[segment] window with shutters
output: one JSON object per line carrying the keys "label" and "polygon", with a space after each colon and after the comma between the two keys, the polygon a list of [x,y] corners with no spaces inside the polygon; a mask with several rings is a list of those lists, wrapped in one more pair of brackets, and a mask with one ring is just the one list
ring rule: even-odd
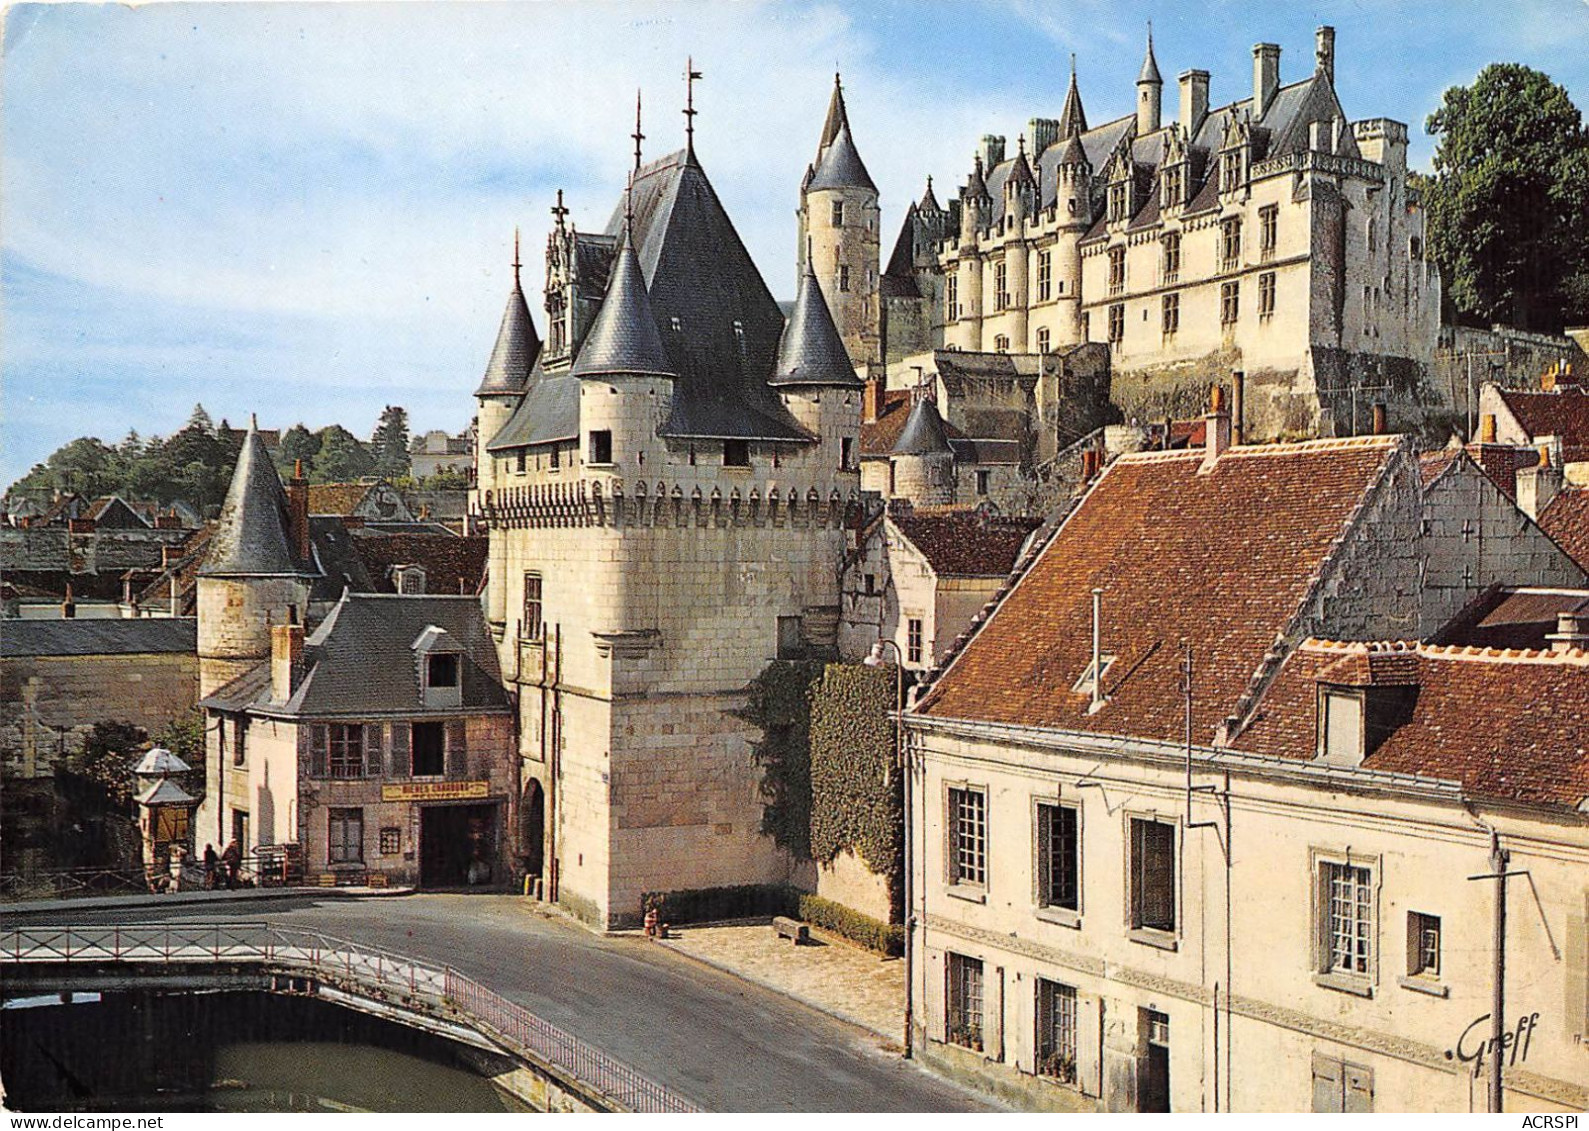
{"label": "window with shutters", "polygon": [[1427,981],[1438,981],[1441,973],[1442,934],[1440,917],[1420,912],[1409,912],[1407,918],[1407,971],[1409,977],[1423,979]]}
{"label": "window with shutters", "polygon": [[442,776],[445,772],[446,735],[444,723],[437,721],[409,723],[411,735],[411,771],[414,776]]}
{"label": "window with shutters", "polygon": [[951,952],[947,955],[946,972],[946,1040],[950,1043],[978,1051],[983,1049],[984,990],[982,961]]}
{"label": "window with shutters", "polygon": [[330,808],[328,812],[328,862],[333,865],[363,863],[363,808]]}
{"label": "window with shutters", "polygon": [[1312,1111],[1316,1113],[1368,1113],[1374,1110],[1373,1070],[1315,1052],[1313,1057],[1312,1070],[1313,1094]]}
{"label": "window with shutters", "polygon": [[1364,741],[1364,702],[1362,693],[1320,686],[1319,693],[1318,754],[1321,760],[1333,764],[1349,766],[1359,766],[1366,755]]}
{"label": "window with shutters", "polygon": [[948,847],[948,880],[951,885],[985,887],[987,878],[987,823],[986,794],[984,790],[966,787],[950,787],[947,792],[949,840]]}
{"label": "window with shutters", "polygon": [[327,728],[329,744],[329,776],[336,778],[356,778],[364,776],[364,728],[362,724],[329,724]]}
{"label": "window with shutters", "polygon": [[1037,1074],[1053,1078],[1067,1084],[1077,1083],[1077,997],[1075,988],[1039,977],[1036,981],[1036,999],[1035,1070]]}
{"label": "window with shutters", "polygon": [[1037,803],[1036,810],[1037,901],[1039,907],[1074,912],[1080,912],[1080,813],[1077,805]]}
{"label": "window with shutters", "polygon": [[1149,818],[1130,819],[1130,926],[1136,931],[1172,933],[1176,930],[1175,855],[1176,825]]}

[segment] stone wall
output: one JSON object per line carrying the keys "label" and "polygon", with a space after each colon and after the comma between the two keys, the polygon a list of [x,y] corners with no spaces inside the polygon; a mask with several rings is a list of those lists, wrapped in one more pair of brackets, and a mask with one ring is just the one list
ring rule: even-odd
{"label": "stone wall", "polygon": [[849,848],[829,862],[817,865],[816,894],[884,923],[893,922],[894,914],[888,877],[875,872]]}
{"label": "stone wall", "polygon": [[1431,380],[1461,420],[1481,410],[1477,402],[1481,388],[1488,381],[1510,388],[1538,389],[1541,375],[1554,364],[1571,363],[1575,372],[1589,376],[1589,356],[1569,338],[1533,333],[1497,325],[1485,330],[1461,326],[1442,326],[1431,366]]}

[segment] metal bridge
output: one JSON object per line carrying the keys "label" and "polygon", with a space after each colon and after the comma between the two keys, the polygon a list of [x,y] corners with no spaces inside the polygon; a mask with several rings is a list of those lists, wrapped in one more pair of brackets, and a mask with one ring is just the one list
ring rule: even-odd
{"label": "metal bridge", "polygon": [[700,1110],[688,1100],[448,966],[435,965],[322,933],[256,923],[182,924],[11,927],[0,932],[0,978],[17,969],[159,969],[201,972],[218,964],[253,969],[269,977],[271,989],[317,993],[323,986],[385,1007],[469,1029],[600,1109],[633,1112],[691,1113]]}

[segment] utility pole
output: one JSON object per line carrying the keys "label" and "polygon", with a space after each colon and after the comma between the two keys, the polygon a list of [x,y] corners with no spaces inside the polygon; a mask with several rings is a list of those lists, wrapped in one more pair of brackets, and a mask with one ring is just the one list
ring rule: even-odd
{"label": "utility pole", "polygon": [[1487,1083],[1487,1110],[1491,1113],[1502,1113],[1504,1109],[1503,1088],[1503,1056],[1507,1026],[1504,1019],[1505,1002],[1507,887],[1507,877],[1527,873],[1508,871],[1510,853],[1501,846],[1498,832],[1491,831],[1490,873],[1468,876],[1469,880],[1495,880],[1497,884],[1492,927],[1492,949],[1493,953],[1491,1035],[1487,1050],[1490,1061],[1490,1073]]}

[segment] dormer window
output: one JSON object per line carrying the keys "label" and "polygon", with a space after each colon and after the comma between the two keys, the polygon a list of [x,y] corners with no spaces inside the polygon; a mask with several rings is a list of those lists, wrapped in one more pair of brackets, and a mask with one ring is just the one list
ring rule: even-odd
{"label": "dormer window", "polygon": [[1161,206],[1166,209],[1177,207],[1185,201],[1186,167],[1183,163],[1166,167],[1163,174]]}
{"label": "dormer window", "polygon": [[1122,222],[1130,218],[1130,203],[1129,182],[1121,181],[1109,186],[1108,193],[1107,218],[1110,223]]}
{"label": "dormer window", "polygon": [[1359,766],[1365,757],[1364,740],[1364,698],[1360,692],[1334,688],[1319,688],[1318,758],[1330,764],[1354,767]]}
{"label": "dormer window", "polygon": [[1239,191],[1244,181],[1242,153],[1237,149],[1223,153],[1220,160],[1221,192],[1230,193]]}
{"label": "dormer window", "polygon": [[682,332],[683,327],[681,318],[673,315],[670,319],[670,327],[673,332],[678,333]]}
{"label": "dormer window", "polygon": [[454,653],[440,653],[428,656],[427,673],[427,687],[431,689],[458,689],[460,680],[459,656]]}
{"label": "dormer window", "polygon": [[[1089,660],[1081,676],[1073,686],[1072,692],[1089,696],[1093,695],[1096,679],[1092,662]],[[1099,661],[1100,675],[1105,679],[1117,656],[1105,653],[1100,655]]]}
{"label": "dormer window", "polygon": [[431,624],[418,636],[412,646],[416,654],[421,682],[421,701],[426,708],[454,708],[461,705],[462,654],[455,641],[445,629]]}

